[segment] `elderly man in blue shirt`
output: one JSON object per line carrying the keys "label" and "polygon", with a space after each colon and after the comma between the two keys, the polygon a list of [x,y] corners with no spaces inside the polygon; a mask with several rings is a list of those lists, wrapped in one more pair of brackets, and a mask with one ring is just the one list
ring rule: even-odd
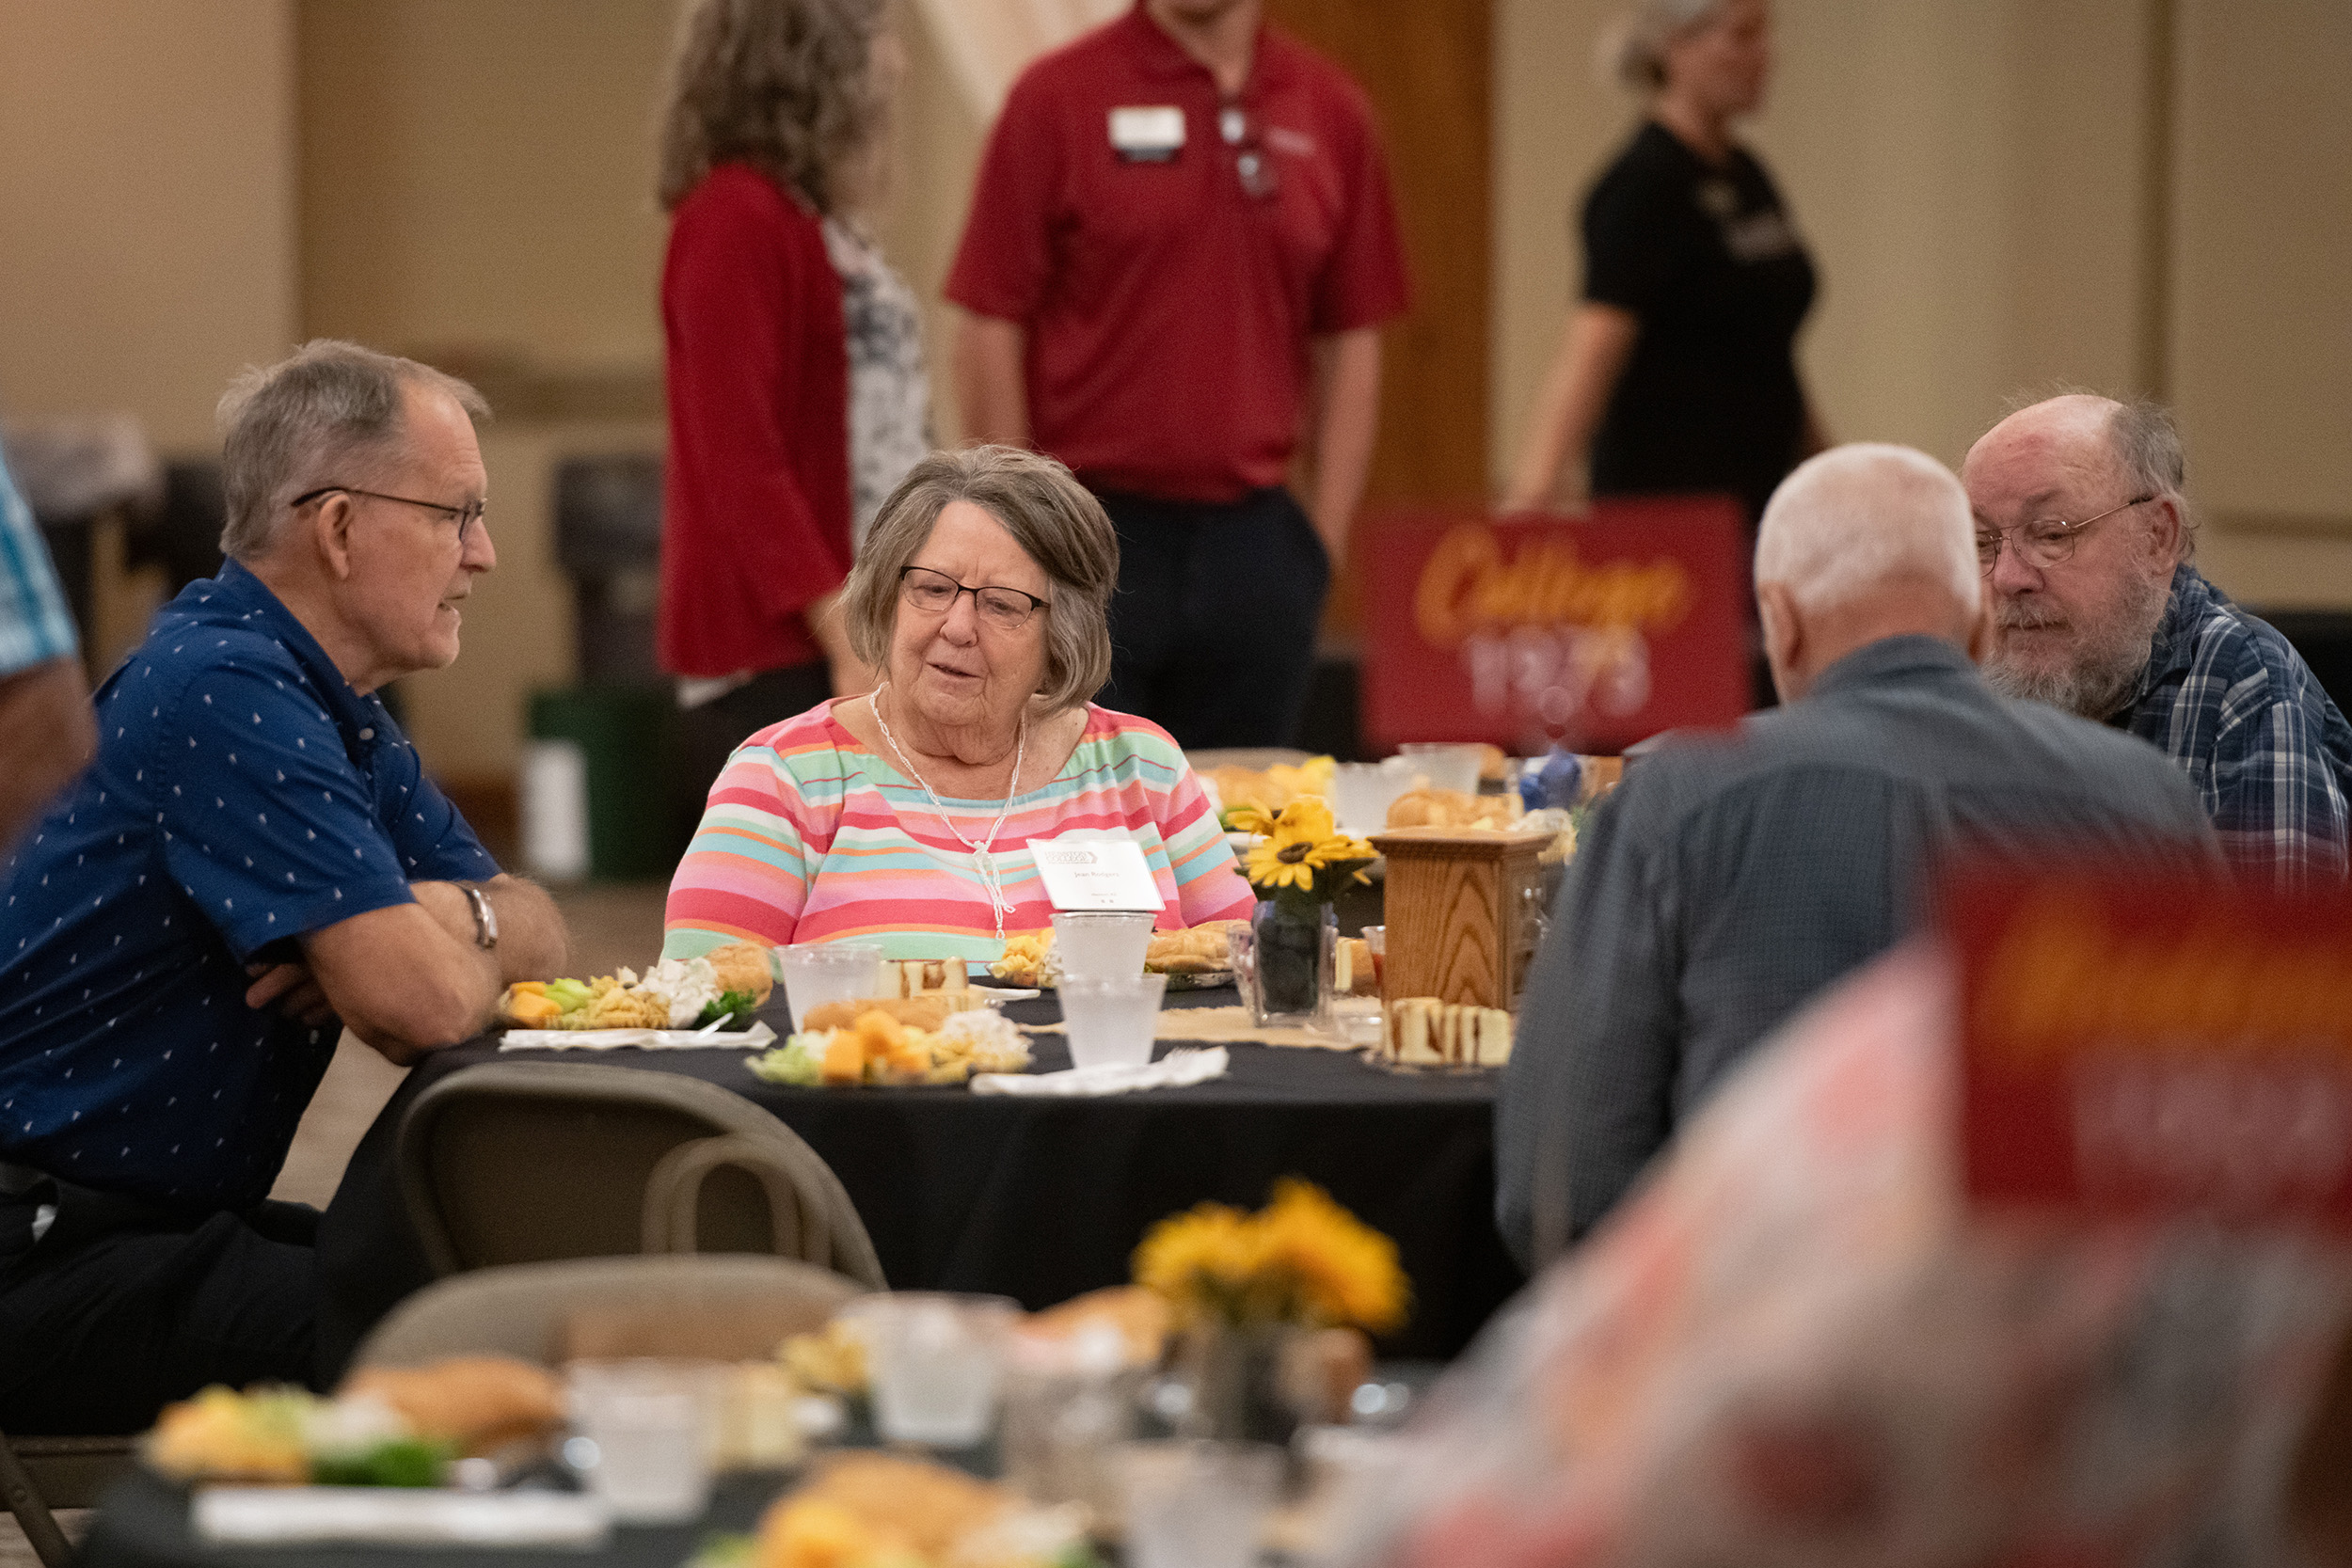
{"label": "elderly man in blue shirt", "polygon": [[310,1379],[318,1275],[302,1212],[264,1200],[344,1027],[398,1064],[482,1029],[510,979],[558,973],[566,950],[562,920],[542,892],[502,873],[431,779],[376,693],[389,679],[457,657],[462,601],[496,560],[484,515],[486,481],[472,425],[488,411],[472,388],[424,365],[322,341],[238,381],[222,403],[228,561],[217,578],[194,583],[157,615],[146,641],[97,690],[97,759],[21,843],[0,891],[0,1430],[131,1431],[206,1383]]}
{"label": "elderly man in blue shirt", "polygon": [[2291,887],[2339,887],[2352,865],[2352,727],[2287,639],[2217,589],[2193,564],[2195,531],[2184,495],[2185,457],[2174,422],[2161,406],[2070,392],[2021,408],[1992,428],[1969,450],[1962,468],[1994,614],[1994,641],[1985,665],[1986,679],[2007,695],[2037,700],[2132,733],[2167,752],[2189,778],[2233,863]]}

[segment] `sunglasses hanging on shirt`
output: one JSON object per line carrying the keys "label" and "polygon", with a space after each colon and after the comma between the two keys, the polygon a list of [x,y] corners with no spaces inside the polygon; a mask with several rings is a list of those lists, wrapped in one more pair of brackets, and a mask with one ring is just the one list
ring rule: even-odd
{"label": "sunglasses hanging on shirt", "polygon": [[1279,188],[1279,174],[1261,140],[1255,119],[1238,102],[1228,100],[1219,110],[1218,124],[1221,139],[1235,150],[1235,167],[1243,189],[1249,197],[1261,199],[1271,198]]}

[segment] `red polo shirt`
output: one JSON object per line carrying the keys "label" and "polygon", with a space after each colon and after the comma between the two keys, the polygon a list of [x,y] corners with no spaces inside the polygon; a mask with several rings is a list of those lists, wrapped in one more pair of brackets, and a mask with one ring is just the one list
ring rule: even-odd
{"label": "red polo shirt", "polygon": [[[946,295],[968,309],[1026,329],[1025,386],[1034,443],[1100,486],[1177,499],[1224,501],[1281,482],[1299,433],[1311,338],[1377,324],[1405,310],[1409,291],[1384,159],[1362,92],[1336,67],[1273,28],[1260,29],[1249,80],[1237,102],[1247,119],[1240,149],[1222,138],[1216,81],[1137,6],[1131,13],[1036,61],[1014,85],[990,141]],[[1254,146],[1271,170],[1273,189],[1261,196],[1245,189],[1236,154]],[[1182,116],[1182,147],[1166,149],[1171,109]]]}

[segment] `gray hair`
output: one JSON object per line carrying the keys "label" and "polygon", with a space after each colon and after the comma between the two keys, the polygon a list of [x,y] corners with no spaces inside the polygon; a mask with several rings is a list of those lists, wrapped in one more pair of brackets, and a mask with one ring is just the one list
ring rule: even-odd
{"label": "gray hair", "polygon": [[1614,82],[1644,94],[1656,93],[1666,85],[1665,45],[1677,32],[1702,23],[1721,8],[1726,0],[1643,0],[1602,29],[1597,48],[1596,65],[1604,82]]}
{"label": "gray hair", "polygon": [[1111,663],[1107,608],[1118,579],[1119,547],[1116,531],[1101,504],[1062,464],[1049,457],[1004,445],[933,453],[916,465],[881,507],[844,589],[844,620],[852,650],[869,666],[886,669],[902,573],[928,540],[939,515],[951,501],[965,500],[986,512],[1007,530],[1048,578],[1052,588],[1045,614],[1046,673],[1039,693],[1056,712],[1086,702],[1108,680]]}
{"label": "gray hair", "polygon": [[477,425],[490,419],[489,404],[469,384],[423,364],[337,340],[319,338],[272,367],[249,367],[233,379],[217,407],[227,520],[219,546],[229,558],[246,562],[269,549],[290,499],[316,484],[352,476],[328,473],[334,467],[373,463],[396,445],[402,434],[404,388],[416,385],[448,394]]}
{"label": "gray hair", "polygon": [[1903,578],[1924,579],[1948,590],[1959,609],[1973,615],[1981,604],[1983,586],[1968,499],[1958,479],[1940,463],[1915,449],[1890,444],[1856,443],[1834,448],[1801,464],[1774,491],[1759,522],[1754,576],[1758,583],[1780,582],[1805,610],[1850,604],[1882,583]]}
{"label": "gray hair", "polygon": [[2063,397],[2089,398],[2108,405],[2107,439],[2119,470],[2133,495],[2152,495],[2172,500],[2181,529],[2180,560],[2193,562],[2200,524],[2185,495],[2185,451],[2175,419],[2164,404],[2143,397],[2112,398],[2095,388],[2070,382],[2057,382],[2014,394],[2003,405],[2004,417]]}

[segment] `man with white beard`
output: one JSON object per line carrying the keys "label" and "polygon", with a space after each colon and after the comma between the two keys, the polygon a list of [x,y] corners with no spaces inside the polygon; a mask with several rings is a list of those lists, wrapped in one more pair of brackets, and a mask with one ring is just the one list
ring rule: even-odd
{"label": "man with white beard", "polygon": [[2194,566],[2194,530],[2183,494],[2185,463],[2176,427],[2161,406],[2070,392],[2013,412],[1975,442],[1962,467],[1994,614],[1994,642],[1983,673],[2003,694],[2042,701],[2137,735],[2163,750],[2187,772],[2233,863],[2273,874],[2281,886],[2328,885],[2345,877],[2352,816],[2352,730],[2301,657],[2276,629],[2236,606]]}

